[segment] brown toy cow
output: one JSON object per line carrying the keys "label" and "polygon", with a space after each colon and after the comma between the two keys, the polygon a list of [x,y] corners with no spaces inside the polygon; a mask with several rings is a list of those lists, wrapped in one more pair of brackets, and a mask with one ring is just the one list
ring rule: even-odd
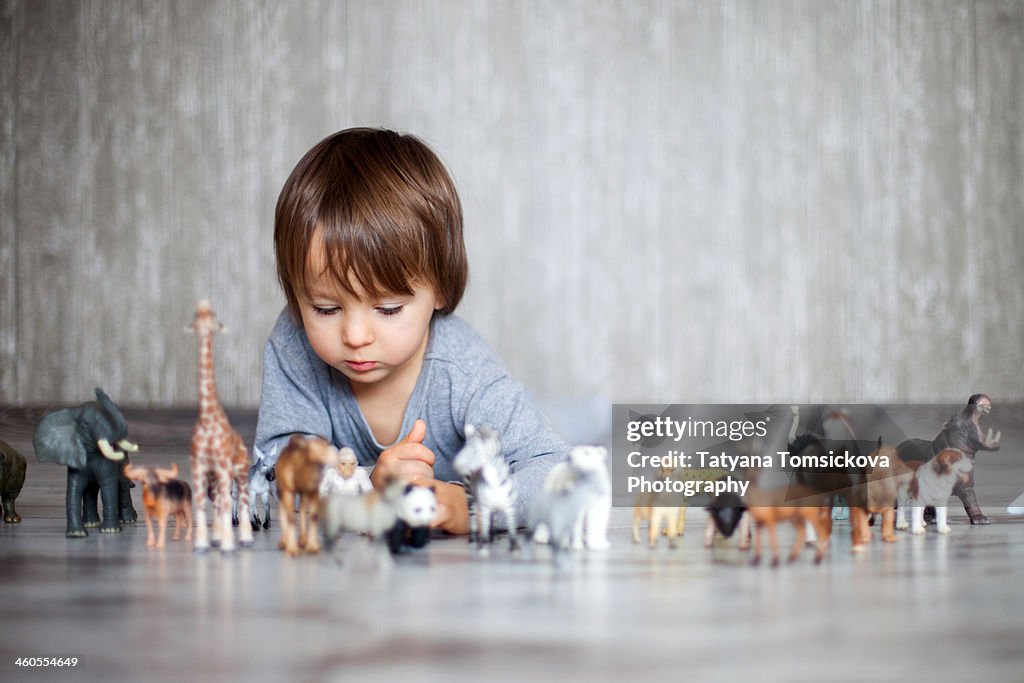
{"label": "brown toy cow", "polygon": [[[173,515],[175,519],[175,530],[172,540],[179,540],[182,528],[186,529],[185,541],[190,541],[192,537],[192,490],[188,483],[176,478],[178,474],[178,467],[175,463],[170,469],[151,468],[128,465],[124,468],[124,474],[131,480],[142,485],[145,520],[147,527],[147,546],[164,547],[168,518]],[[154,536],[153,521],[155,516],[159,529],[159,537]]]}
{"label": "brown toy cow", "polygon": [[[277,483],[282,536],[279,546],[289,556],[298,556],[300,547],[307,553],[315,554],[321,550],[317,532],[317,525],[319,513],[319,487],[324,467],[337,468],[340,454],[334,447],[321,438],[293,435],[280,454],[275,468]],[[296,540],[295,495],[300,496],[298,530],[298,540]]]}

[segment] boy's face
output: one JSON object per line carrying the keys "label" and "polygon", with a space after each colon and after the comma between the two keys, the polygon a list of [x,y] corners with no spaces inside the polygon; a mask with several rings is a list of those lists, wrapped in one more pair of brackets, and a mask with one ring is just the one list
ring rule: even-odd
{"label": "boy's face", "polygon": [[[357,282],[352,283],[358,297],[348,293],[339,285],[322,281],[309,293],[309,299],[300,298],[302,322],[311,346],[320,359],[347,377],[358,395],[362,388],[390,386],[412,388],[417,380],[428,338],[429,326],[434,311],[443,307],[430,286],[415,285],[413,296],[400,294],[386,295],[377,300],[370,300]],[[312,248],[308,266],[315,273],[324,272],[321,249]]]}

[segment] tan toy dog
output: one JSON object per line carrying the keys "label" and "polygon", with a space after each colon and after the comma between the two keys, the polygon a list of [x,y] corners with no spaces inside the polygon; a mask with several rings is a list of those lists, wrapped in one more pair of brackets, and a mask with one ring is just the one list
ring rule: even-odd
{"label": "tan toy dog", "polygon": [[[175,516],[175,530],[172,540],[179,540],[182,528],[186,529],[185,541],[192,541],[192,490],[188,483],[176,478],[178,474],[177,463],[168,469],[140,467],[129,464],[124,469],[125,476],[142,486],[145,519],[147,527],[147,546],[161,548],[165,547],[166,531],[169,517]],[[153,526],[154,517],[159,528],[159,537],[155,536]]]}
{"label": "tan toy dog", "polygon": [[[883,542],[895,542],[896,504],[901,491],[906,489],[914,478],[914,471],[920,463],[905,463],[899,458],[895,448],[884,446],[880,437],[877,446],[870,456],[888,457],[889,467],[876,466],[867,473],[867,511],[872,514],[882,514],[881,534]],[[866,541],[870,539],[871,534],[868,524],[868,518],[864,517],[861,522],[862,528],[859,537]]]}
{"label": "tan toy dog", "polygon": [[[676,537],[683,534],[685,522],[685,508],[674,500],[670,501],[669,496],[679,497],[677,494],[662,494],[651,492],[645,492],[636,496],[632,526],[632,543],[639,543],[641,539],[640,528],[643,521],[648,521],[648,544],[652,549],[657,546],[659,533],[664,533],[669,539],[670,547],[676,547]],[[655,481],[662,482],[670,480],[675,469],[671,466],[662,466],[655,477]]]}
{"label": "tan toy dog", "polygon": [[791,522],[796,530],[796,538],[788,559],[791,563],[798,558],[804,543],[807,525],[811,526],[816,536],[817,548],[814,561],[820,563],[827,548],[832,527],[831,508],[825,505],[825,495],[814,491],[807,486],[796,484],[782,488],[766,490],[758,488],[752,484],[747,497],[749,514],[755,523],[753,564],[759,563],[761,555],[761,529],[767,529],[772,553],[772,567],[779,564],[776,525],[781,522]]}

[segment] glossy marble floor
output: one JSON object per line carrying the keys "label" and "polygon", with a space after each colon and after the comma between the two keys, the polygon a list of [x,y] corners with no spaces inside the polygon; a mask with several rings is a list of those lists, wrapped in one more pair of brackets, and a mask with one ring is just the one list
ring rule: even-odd
{"label": "glossy marble floor", "polygon": [[[278,528],[257,535],[254,548],[234,554],[197,556],[181,541],[163,550],[147,549],[143,524],[114,535],[65,540],[62,470],[32,458],[30,433],[41,412],[1,410],[0,435],[29,457],[29,480],[18,504],[24,523],[0,526],[0,680],[137,680],[456,681],[556,680],[1004,681],[1024,679],[1024,520],[991,508],[993,525],[972,528],[958,509],[950,536],[901,537],[896,545],[874,544],[865,555],[851,556],[847,525],[839,521],[826,562],[814,567],[808,550],[800,562],[775,569],[748,566],[749,556],[726,541],[707,551],[702,544],[703,517],[693,511],[680,549],[635,547],[629,540],[630,509],[613,510],[610,551],[575,555],[564,569],[554,567],[545,548],[532,561],[510,556],[503,544],[482,558],[461,538],[437,538],[425,550],[387,563],[358,538],[344,540],[337,554],[287,559],[276,549]],[[187,443],[194,412],[126,412],[133,437],[145,446],[136,461],[187,465]],[[80,661],[75,669],[25,669],[14,665],[16,656],[73,656]],[[1005,433],[1001,458],[1020,458],[1019,435]],[[243,434],[252,434],[252,414],[233,415]],[[997,472],[995,455],[978,469]]]}

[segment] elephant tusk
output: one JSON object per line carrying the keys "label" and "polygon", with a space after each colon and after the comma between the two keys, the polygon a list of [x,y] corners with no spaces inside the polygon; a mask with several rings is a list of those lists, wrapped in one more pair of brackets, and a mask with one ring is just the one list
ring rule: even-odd
{"label": "elephant tusk", "polygon": [[111,460],[118,461],[124,459],[125,455],[124,453],[113,449],[108,440],[104,439],[101,439],[97,441],[98,448],[104,456]]}
{"label": "elephant tusk", "polygon": [[126,439],[122,439],[117,442],[117,444],[122,450],[130,452],[137,452],[139,449],[138,445],[131,442]]}

